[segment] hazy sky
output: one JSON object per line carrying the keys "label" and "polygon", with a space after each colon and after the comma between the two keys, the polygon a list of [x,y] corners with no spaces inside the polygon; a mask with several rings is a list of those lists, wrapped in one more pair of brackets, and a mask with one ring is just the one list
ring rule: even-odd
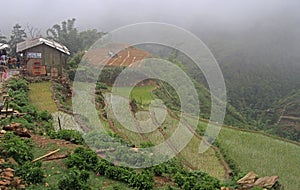
{"label": "hazy sky", "polygon": [[1,10],[1,19],[0,30],[4,35],[9,35],[14,24],[18,23],[25,27],[28,23],[32,26],[40,28],[44,31],[54,25],[64,20],[71,18],[76,18],[76,25],[81,30],[93,28],[104,31],[108,31],[124,25],[129,24],[148,21],[165,22],[178,25],[188,29],[192,28],[196,25],[200,27],[202,23],[213,25],[216,27],[229,27],[240,26],[245,27],[259,21],[260,19],[268,17],[273,14],[284,14],[293,12],[297,12],[300,4],[300,0],[183,0],[89,0],[14,0],[2,1]]}

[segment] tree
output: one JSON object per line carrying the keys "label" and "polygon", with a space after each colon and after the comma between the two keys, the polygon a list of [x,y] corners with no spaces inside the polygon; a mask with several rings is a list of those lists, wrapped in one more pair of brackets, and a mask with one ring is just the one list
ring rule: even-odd
{"label": "tree", "polygon": [[102,32],[99,32],[95,29],[91,30],[89,30],[80,32],[81,46],[82,50],[85,49],[87,49],[100,38],[106,33]]}
{"label": "tree", "polygon": [[52,39],[68,47],[72,54],[76,54],[77,52],[82,51],[87,49],[97,40],[102,37],[105,33],[101,32],[98,32],[96,29],[79,32],[75,26],[75,23],[76,19],[74,18],[62,22],[61,25],[57,24],[53,25],[52,28],[48,29],[46,33],[47,33],[48,38]]}
{"label": "tree", "polygon": [[0,43],[2,43],[6,44],[7,43],[6,36],[4,36],[0,31]]}
{"label": "tree", "polygon": [[75,53],[79,51],[81,47],[80,46],[79,34],[78,33],[77,28],[74,27],[76,19],[74,17],[73,19],[69,19],[66,21],[64,21],[60,24],[62,25],[56,24],[51,27],[53,28],[48,29],[47,32],[48,38],[52,39],[68,47],[71,52],[71,53]]}
{"label": "tree", "polygon": [[28,24],[27,23],[26,30],[27,30],[29,35],[31,39],[41,36],[41,29],[37,28],[34,27]]}
{"label": "tree", "polygon": [[9,44],[11,48],[11,54],[14,56],[16,56],[16,47],[17,43],[19,43],[23,41],[25,41],[25,40],[27,36],[27,35],[24,29],[22,29],[22,26],[18,24],[16,24],[13,28],[11,38],[9,42]]}

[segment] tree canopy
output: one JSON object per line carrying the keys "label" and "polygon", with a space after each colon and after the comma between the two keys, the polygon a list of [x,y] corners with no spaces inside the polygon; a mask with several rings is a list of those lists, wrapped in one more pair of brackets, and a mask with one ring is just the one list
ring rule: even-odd
{"label": "tree canopy", "polygon": [[25,29],[22,29],[22,26],[18,24],[15,24],[13,27],[12,33],[9,41],[9,44],[11,48],[11,55],[15,56],[16,54],[16,47],[17,43],[19,43],[23,41],[25,41],[25,40],[27,36],[26,31],[25,33]]}
{"label": "tree canopy", "polygon": [[68,47],[72,54],[74,54],[80,51],[87,49],[97,40],[106,33],[100,32],[99,33],[96,29],[83,31],[78,33],[78,29],[75,27],[75,23],[76,19],[74,17],[73,19],[69,19],[65,21],[62,21],[60,25],[58,24],[53,25],[52,28],[47,29],[47,34],[48,38],[52,39]]}

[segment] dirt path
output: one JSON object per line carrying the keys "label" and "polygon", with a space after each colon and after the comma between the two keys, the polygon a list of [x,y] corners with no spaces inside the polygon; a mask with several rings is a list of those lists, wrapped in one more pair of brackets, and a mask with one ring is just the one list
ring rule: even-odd
{"label": "dirt path", "polygon": [[112,130],[117,134],[123,138],[126,142],[130,143],[130,141],[127,136],[123,133],[116,127],[115,127],[114,123],[110,120],[108,120],[109,125]]}
{"label": "dirt path", "polygon": [[300,122],[300,117],[286,116],[281,116],[281,119],[286,119],[295,120],[299,120]]}
{"label": "dirt path", "polygon": [[[72,153],[76,148],[80,146],[81,145],[77,145],[65,140],[55,139],[51,139],[47,137],[43,136],[36,135],[32,135],[31,138],[32,141],[36,144],[37,144],[39,148],[44,149],[48,149],[49,147],[54,145],[61,150],[55,154],[48,157],[43,160],[44,161],[57,161],[66,158],[68,153]],[[53,151],[52,149],[51,151]],[[40,156],[42,156],[41,154]]]}
{"label": "dirt path", "polygon": [[[222,154],[219,149],[215,146],[206,141],[203,137],[198,134],[193,127],[190,126],[187,122],[183,120],[182,123],[184,125],[200,140],[202,141],[220,155],[220,161],[223,167],[225,172],[224,176],[225,178],[229,178],[232,174],[232,170],[230,168],[228,164],[225,160]],[[171,117],[175,119],[180,120],[177,115],[175,115],[172,111],[168,109],[169,110],[167,110]]]}
{"label": "dirt path", "polygon": [[195,167],[184,158],[180,156],[179,155],[180,152],[176,149],[172,143],[171,144],[167,135],[160,125],[158,121],[157,122],[155,115],[154,117],[154,113],[150,112],[150,116],[151,118],[153,123],[157,126],[158,130],[161,134],[163,137],[165,141],[169,147],[176,155],[176,157],[180,157],[182,160],[183,164],[187,166],[189,168],[193,170],[195,170]]}

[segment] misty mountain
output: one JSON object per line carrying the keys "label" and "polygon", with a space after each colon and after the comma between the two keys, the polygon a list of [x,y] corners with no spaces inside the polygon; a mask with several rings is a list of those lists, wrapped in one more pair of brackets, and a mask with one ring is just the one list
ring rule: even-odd
{"label": "misty mountain", "polygon": [[[258,129],[274,125],[279,116],[275,114],[272,118],[264,117],[266,111],[278,109],[278,102],[300,88],[300,40],[299,36],[300,28],[300,14],[298,13],[299,1],[295,0],[247,0],[243,1],[235,0],[222,1],[214,0],[162,1],[143,1],[133,0],[119,1],[89,0],[84,2],[67,0],[63,1],[45,1],[29,0],[25,2],[14,0],[5,3],[6,7],[14,7],[17,13],[6,8],[1,12],[7,17],[2,20],[0,31],[9,38],[11,29],[14,24],[19,23],[24,27],[28,24],[34,27],[42,29],[42,33],[55,24],[70,18],[76,18],[78,28],[82,30],[95,28],[101,31],[109,31],[124,25],[150,21],[170,23],[190,31],[204,41],[216,58],[222,70],[226,84],[229,102],[233,107],[251,120],[255,120],[254,127]],[[178,58],[185,64],[188,72],[197,81],[206,85],[205,79],[198,68],[185,56],[178,54]],[[153,54],[167,58],[173,50],[157,48],[145,48]]]}

